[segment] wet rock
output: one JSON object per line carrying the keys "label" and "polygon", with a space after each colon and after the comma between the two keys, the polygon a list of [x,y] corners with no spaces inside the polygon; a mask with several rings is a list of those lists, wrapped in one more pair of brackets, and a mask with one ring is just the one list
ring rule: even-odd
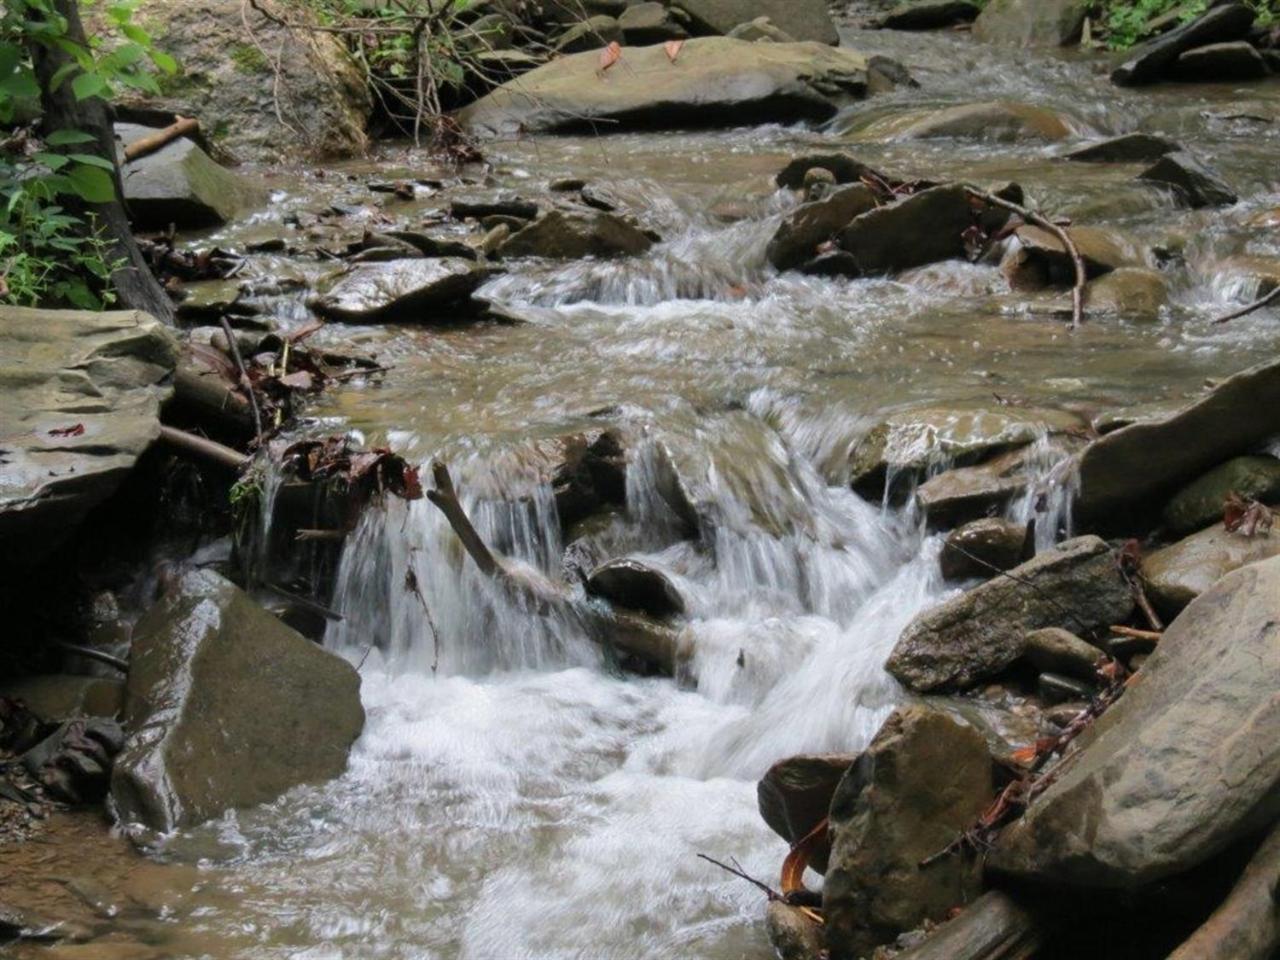
{"label": "wet rock", "polygon": [[629,558],[608,561],[592,571],[586,582],[586,589],[589,594],[602,597],[619,606],[643,612],[658,618],[667,618],[684,615],[687,605],[684,597],[664,572],[644,562]]}
{"label": "wet rock", "polygon": [[[124,164],[121,169],[122,184],[131,219],[138,227],[163,229],[172,224],[181,229],[209,227],[226,223],[267,202],[266,188],[247,177],[221,167],[190,139],[178,139],[155,152]],[[124,146],[156,131],[135,124],[116,124],[116,136]]]}
{"label": "wet rock", "polygon": [[383,237],[407,246],[422,256],[432,258],[457,257],[476,260],[476,250],[463,241],[445,237],[435,237],[416,231],[391,230],[374,236],[374,242]]}
{"label": "wet rock", "polygon": [[1016,754],[1035,743],[1040,733],[1037,712],[1033,709],[1010,709],[1007,705],[991,702],[981,697],[931,694],[910,696],[907,702],[918,702],[976,730],[983,738],[991,755],[1001,763],[1017,765]]}
{"label": "wet rock", "polygon": [[939,559],[942,575],[947,580],[962,580],[974,578],[990,579],[996,572],[1010,570],[1023,561],[1026,537],[1026,531],[1023,525],[999,518],[991,517],[969,522],[950,533],[944,543]]}
{"label": "wet rock", "polygon": [[550,480],[560,521],[565,529],[592,514],[603,506],[624,506],[626,497],[626,454],[620,434],[610,429],[599,429],[555,438],[544,445],[544,451],[553,465]]}
{"label": "wet rock", "polygon": [[877,21],[874,26],[884,29],[911,31],[940,29],[974,21],[982,9],[979,5],[968,0],[911,0],[895,7]]}
{"label": "wet rock", "polygon": [[1138,267],[1121,267],[1094,280],[1087,286],[1085,301],[1087,310],[1092,313],[1114,314],[1131,320],[1148,322],[1158,320],[1162,309],[1168,305],[1168,289],[1162,274],[1156,270]]}
{"label": "wet rock", "polygon": [[130,735],[116,763],[110,786],[114,813],[121,822],[166,831],[215,817],[228,810],[270,801],[295,785],[331,779],[344,772],[348,751],[364,725],[359,676],[350,665],[288,629],[227,580],[208,570],[184,575],[136,626],[125,710]]}
{"label": "wet rock", "polygon": [[[832,798],[841,780],[858,758],[857,754],[828,754],[824,755],[800,755],[777,761],[757,784],[757,801],[760,814],[771,829],[789,843],[794,844],[812,832],[829,813]],[[826,873],[829,849],[823,848],[811,859],[811,866],[819,873]]]}
{"label": "wet rock", "polygon": [[596,15],[573,25],[556,39],[553,46],[556,51],[564,54],[595,50],[614,42],[621,42],[624,38],[622,28],[618,20],[609,15]]}
{"label": "wet rock", "polygon": [[[315,20],[307,8],[274,0],[259,0],[259,7],[298,26],[301,30],[273,21],[237,0],[142,0],[134,21],[143,24],[159,49],[173,56],[180,66],[177,76],[160,78],[158,95],[129,90],[123,98],[130,107],[144,106],[199,119],[203,129],[216,146],[243,160],[298,162],[302,159],[363,155],[368,145],[366,127],[373,107],[370,89],[341,37],[302,30]],[[86,7],[87,29],[115,36],[102,4],[94,14]]]}
{"label": "wet rock", "polygon": [[818,960],[823,954],[824,947],[821,926],[806,915],[800,908],[789,905],[781,901],[769,901],[766,910],[766,924],[767,934],[779,960]]}
{"label": "wet rock", "polygon": [[76,718],[61,723],[19,757],[19,761],[53,799],[72,804],[98,803],[106,795],[113,758],[119,753],[124,737],[121,727],[113,718]]}
{"label": "wet rock", "polygon": [[1005,875],[1070,886],[1135,889],[1184,872],[1280,817],[1280,719],[1272,666],[1280,655],[1280,558],[1230,573],[1194,602],[1166,629],[1160,642],[1122,698],[1084,732],[1072,760],[1019,820],[1004,830],[988,860],[988,868]]}
{"label": "wet rock", "polygon": [[835,154],[815,154],[802,156],[791,161],[776,175],[775,182],[779,187],[789,189],[799,189],[807,185],[806,179],[812,170],[824,169],[830,172],[838,184],[858,184],[865,175],[877,180],[887,181],[886,176],[875,169],[848,154],[839,153]]}
{"label": "wet rock", "polygon": [[975,220],[967,192],[961,186],[942,186],[926,190],[867,212],[853,219],[838,237],[839,248],[853,258],[857,276],[889,274],[909,268],[965,255],[963,234]]}
{"label": "wet rock", "polygon": [[[1015,290],[1039,289],[1049,286],[1073,286],[1075,282],[1074,264],[1064,245],[1056,235],[1040,227],[1028,224],[1016,229],[1018,244],[1005,258],[1001,267]],[[1075,226],[1066,230],[1085,264],[1086,275],[1092,279],[1123,266],[1146,266],[1143,252],[1134,241],[1115,230],[1086,226]]]}
{"label": "wet rock", "polygon": [[922,509],[931,528],[944,529],[1000,513],[1014,500],[1023,495],[1038,473],[1036,466],[1048,457],[1058,460],[1066,457],[1077,444],[1069,437],[1059,435],[1046,443],[1002,452],[976,465],[947,470],[922,482],[916,492],[916,503]]}
{"label": "wet rock", "polygon": [[1074,131],[1062,115],[1048,108],[1016,102],[989,101],[938,108],[926,111],[912,111],[875,121],[858,132],[858,139],[915,140],[948,138],[986,140],[1002,142],[1043,141],[1059,141],[1072,136]]}
{"label": "wet rock", "polygon": [[797,42],[795,38],[773,24],[769,17],[763,16],[738,25],[726,35],[732,38],[750,42],[775,42],[784,43]]}
{"label": "wet rock", "polygon": [[980,867],[966,856],[948,857],[922,870],[920,862],[945,848],[978,817],[994,796],[993,765],[983,738],[974,730],[923,706],[910,706],[894,712],[859,759],[843,777],[830,806],[832,851],[823,892],[826,940],[833,960],[854,960],[927,920],[942,921],[953,908],[981,894]]}
{"label": "wet rock", "polygon": [[1151,163],[1168,154],[1182,151],[1182,146],[1171,139],[1146,133],[1133,133],[1102,141],[1066,154],[1065,159],[1081,162],[1116,163]]}
{"label": "wet rock", "polygon": [[849,461],[851,486],[865,496],[880,497],[890,481],[920,479],[931,466],[948,463],[967,464],[986,459],[1011,449],[1023,447],[1044,436],[1060,432],[1080,430],[1084,424],[1077,416],[1066,411],[1008,407],[987,409],[925,408],[906,410],[892,415],[867,432],[854,447]]}
{"label": "wet rock", "polygon": [[687,37],[688,33],[683,24],[673,15],[674,11],[655,0],[632,4],[621,14],[619,21],[626,43],[632,46],[643,46]]}
{"label": "wet rock", "polygon": [[456,319],[456,311],[451,310],[466,300],[492,272],[460,258],[433,258],[429,259],[397,259],[389,262],[363,264],[341,274],[311,306],[317,313],[328,319],[359,323],[392,322],[438,322]]}
{"label": "wet rock", "polygon": [[39,563],[72,533],[90,510],[112,495],[160,433],[159,409],[171,391],[167,382],[178,361],[178,344],[169,330],[146,314],[130,311],[59,311],[0,306],[0,396],[0,540],[23,545],[21,551],[7,551],[0,567],[19,568]]}
{"label": "wet rock", "polygon": [[551,259],[579,259],[587,256],[602,258],[637,255],[649,250],[653,242],[646,234],[622,218],[609,213],[571,214],[553,210],[538,220],[512,234],[499,249],[501,257],[541,257]]}
{"label": "wet rock", "polygon": [[1270,71],[1261,53],[1250,42],[1236,41],[1208,45],[1192,49],[1180,54],[1173,68],[1174,73],[1179,80],[1201,82],[1242,81],[1258,80],[1268,76]]}
{"label": "wet rock", "polygon": [[778,28],[797,41],[811,41],[832,45],[839,44],[839,37],[825,0],[671,0],[671,5],[688,14],[694,32],[700,34],[727,34],[737,26],[762,16],[767,17]]}
{"label": "wet rock", "polygon": [[1259,455],[1233,458],[1188,484],[1170,499],[1162,514],[1164,524],[1174,535],[1184,535],[1222,521],[1225,501],[1233,492],[1245,499],[1256,499],[1266,503],[1280,502],[1280,458]]}
{"label": "wet rock", "polygon": [[1092,6],[1090,0],[989,0],[974,23],[973,32],[974,38],[984,42],[1015,46],[1065,46],[1080,40],[1085,20]]}
{"label": "wet rock", "polygon": [[1280,531],[1261,532],[1252,537],[1226,530],[1220,521],[1178,542],[1147,555],[1142,562],[1142,571],[1149,597],[1160,613],[1167,617],[1175,616],[1195,598],[1205,592],[1223,576],[1245,565],[1280,555]]}
{"label": "wet rock", "polygon": [[1012,569],[1011,578],[997,577],[917,616],[902,633],[885,668],[909,688],[920,691],[965,689],[1004,670],[1024,653],[1027,633],[1050,626],[1090,632],[1124,621],[1134,607],[1130,589],[1120,573],[1113,550],[1097,536],[1084,536],[1065,542]]}
{"label": "wet rock", "polygon": [[1140,180],[1171,186],[1184,202],[1194,208],[1234,204],[1238,198],[1231,188],[1213,171],[1187,152],[1166,155],[1138,176]]}
{"label": "wet rock", "polygon": [[533,220],[539,213],[539,206],[536,202],[513,196],[500,196],[481,199],[456,199],[450,202],[450,215],[456,219],[480,219],[492,216],[503,216],[525,221]]}
{"label": "wet rock", "polygon": [[600,82],[598,56],[590,51],[556,59],[495,90],[459,112],[459,121],[472,133],[489,136],[556,131],[655,129],[829,119],[843,103],[866,96],[868,61],[852,51],[805,43],[752,43],[718,36],[691,39],[682,45],[676,70],[662,45],[624,49],[620,63],[608,71],[608,82]]}
{"label": "wet rock", "polygon": [[[828,243],[856,217],[876,207],[877,201],[871,189],[859,183],[833,190],[827,198],[804,204],[784,217],[767,248],[767,256],[771,264],[779,270],[793,269],[813,258],[821,245]],[[825,168],[811,168],[811,172]]]}
{"label": "wet rock", "polygon": [[1126,53],[1122,62],[1112,71],[1111,78],[1114,83],[1127,86],[1153,83],[1166,78],[1182,53],[1197,47],[1243,39],[1248,33],[1256,16],[1243,2],[1223,3],[1209,10],[1201,17],[1152,40]]}
{"label": "wet rock", "polygon": [[1095,685],[1067,676],[1051,672],[1044,672],[1039,676],[1037,690],[1046,703],[1055,704],[1091,699],[1096,693]]}
{"label": "wet rock", "polygon": [[1055,626],[1029,632],[1025,638],[1025,658],[1038,672],[1061,674],[1091,683],[1096,681],[1096,669],[1103,655],[1101,650],[1067,630]]}
{"label": "wet rock", "polygon": [[124,700],[124,683],[120,679],[56,674],[27,677],[0,683],[0,697],[21,700],[31,712],[44,721],[55,722],[84,716],[107,718],[115,718],[122,711]]}
{"label": "wet rock", "polygon": [[1227,258],[1218,264],[1218,271],[1247,287],[1243,292],[1248,300],[1260,298],[1267,295],[1280,286],[1280,258],[1245,254]]}
{"label": "wet rock", "polygon": [[1136,423],[1111,432],[1090,445],[1081,456],[1074,516],[1084,525],[1124,522],[1130,529],[1138,529],[1152,509],[1161,506],[1178,488],[1232,457],[1244,454],[1280,431],[1280,361],[1255,366],[1224,381],[1207,396],[1171,416],[1160,420]]}

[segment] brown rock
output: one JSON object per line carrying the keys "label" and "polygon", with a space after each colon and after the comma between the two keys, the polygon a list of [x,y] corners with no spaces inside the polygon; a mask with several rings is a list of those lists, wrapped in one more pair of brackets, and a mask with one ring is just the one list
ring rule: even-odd
{"label": "brown rock", "polygon": [[[800,755],[776,762],[758,783],[757,792],[758,808],[764,820],[779,836],[793,844],[806,836],[828,815],[832,797],[841,779],[857,759],[857,755],[834,754],[830,755]],[[810,862],[811,867],[822,874],[827,868],[827,850],[821,850]]]}

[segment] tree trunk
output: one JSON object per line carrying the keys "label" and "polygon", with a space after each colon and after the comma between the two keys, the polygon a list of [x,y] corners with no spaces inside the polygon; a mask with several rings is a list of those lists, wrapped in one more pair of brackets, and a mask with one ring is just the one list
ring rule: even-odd
{"label": "tree trunk", "polygon": [[[46,130],[69,129],[80,130],[94,137],[98,154],[116,164],[113,176],[117,198],[107,203],[83,204],[84,211],[95,215],[105,238],[112,244],[112,255],[125,263],[112,275],[112,283],[122,306],[147,312],[172,325],[176,314],[172,302],[152,273],[133,237],[122,201],[123,193],[116,154],[116,147],[104,100],[94,97],[77,102],[72,91],[73,74],[64,78],[56,91],[52,89],[52,80],[57,71],[73,60],[64,50],[35,44],[32,49],[33,66],[40,89]],[[67,19],[67,40],[88,47],[76,0],[53,0],[54,11]]]}

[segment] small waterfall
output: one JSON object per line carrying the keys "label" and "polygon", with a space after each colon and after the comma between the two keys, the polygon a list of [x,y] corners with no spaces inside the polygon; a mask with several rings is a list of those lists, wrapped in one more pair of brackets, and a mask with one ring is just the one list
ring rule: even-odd
{"label": "small waterfall", "polygon": [[1005,513],[1008,519],[1024,526],[1034,519],[1036,524],[1035,535],[1037,552],[1045,550],[1074,533],[1072,507],[1078,491],[1078,477],[1075,457],[1067,453],[1047,435],[1036,440],[1027,450],[1023,468],[1029,478],[1024,493],[1010,504]]}

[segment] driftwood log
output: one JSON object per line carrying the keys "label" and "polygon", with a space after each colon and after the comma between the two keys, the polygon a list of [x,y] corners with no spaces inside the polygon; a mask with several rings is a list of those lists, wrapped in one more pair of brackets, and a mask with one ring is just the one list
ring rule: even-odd
{"label": "driftwood log", "polygon": [[1006,895],[998,891],[990,891],[968,906],[954,919],[943,925],[925,942],[898,955],[897,960],[1029,960],[1041,948],[1041,933],[1035,918],[1026,910]]}
{"label": "driftwood log", "polygon": [[1225,900],[1200,928],[1170,956],[1168,960],[1269,960],[1280,947],[1280,824],[1277,824],[1259,847]]}
{"label": "driftwood log", "polygon": [[143,137],[130,144],[124,151],[124,159],[126,163],[154,153],[175,140],[184,137],[197,134],[199,130],[199,124],[197,119],[179,117],[174,123],[149,135]]}
{"label": "driftwood log", "polygon": [[588,602],[577,597],[567,584],[552,580],[529,568],[516,565],[492,551],[472,524],[458,497],[446,465],[438,461],[432,464],[434,488],[426,492],[427,497],[443,514],[466,551],[483,574],[492,579],[515,598],[539,611],[559,612],[581,623],[594,641],[641,659],[668,675],[676,675],[685,655],[677,631],[640,613],[619,610],[599,601]]}

